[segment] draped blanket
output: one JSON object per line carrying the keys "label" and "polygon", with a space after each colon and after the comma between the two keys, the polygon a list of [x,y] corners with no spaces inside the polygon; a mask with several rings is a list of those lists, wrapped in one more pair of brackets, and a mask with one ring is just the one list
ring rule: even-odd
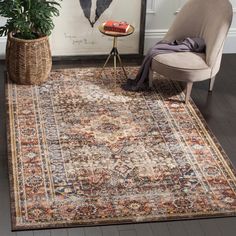
{"label": "draped blanket", "polygon": [[122,87],[126,90],[137,91],[144,87],[146,87],[146,83],[148,80],[149,69],[151,65],[152,60],[156,55],[161,54],[167,53],[182,52],[196,52],[200,53],[205,51],[205,43],[203,39],[201,38],[190,38],[188,37],[183,40],[176,40],[172,42],[161,41],[157,43],[150,49],[145,57],[141,66],[137,74],[135,79],[128,79],[127,83]]}

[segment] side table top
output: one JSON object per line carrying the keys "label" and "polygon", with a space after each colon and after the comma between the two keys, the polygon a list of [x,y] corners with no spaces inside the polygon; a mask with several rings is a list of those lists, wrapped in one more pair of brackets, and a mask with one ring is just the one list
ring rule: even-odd
{"label": "side table top", "polygon": [[126,36],[131,35],[134,31],[135,30],[133,26],[131,24],[130,27],[129,26],[128,31],[125,33],[120,32],[108,31],[104,30],[104,26],[102,23],[98,28],[100,32],[104,34],[105,35],[115,37],[122,37]]}

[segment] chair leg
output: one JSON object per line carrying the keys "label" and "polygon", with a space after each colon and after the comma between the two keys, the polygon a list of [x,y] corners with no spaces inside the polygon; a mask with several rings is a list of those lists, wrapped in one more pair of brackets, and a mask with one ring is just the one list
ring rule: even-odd
{"label": "chair leg", "polygon": [[189,100],[190,96],[192,90],[193,82],[187,82],[186,90],[185,95],[185,103],[187,104]]}
{"label": "chair leg", "polygon": [[149,72],[149,87],[152,88],[153,86],[153,80],[154,72],[150,67]]}
{"label": "chair leg", "polygon": [[209,88],[209,92],[212,92],[214,85],[216,76],[215,76],[210,79]]}

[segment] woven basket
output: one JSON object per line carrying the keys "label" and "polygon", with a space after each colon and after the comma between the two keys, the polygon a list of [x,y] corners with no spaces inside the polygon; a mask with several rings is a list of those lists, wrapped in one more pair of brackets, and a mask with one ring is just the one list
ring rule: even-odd
{"label": "woven basket", "polygon": [[7,72],[10,79],[15,82],[19,84],[40,84],[46,81],[48,77],[51,70],[52,65],[52,61],[51,54],[48,37],[46,36],[38,39],[32,40],[25,40],[16,38],[12,36],[12,32],[8,36],[6,50],[6,60]]}

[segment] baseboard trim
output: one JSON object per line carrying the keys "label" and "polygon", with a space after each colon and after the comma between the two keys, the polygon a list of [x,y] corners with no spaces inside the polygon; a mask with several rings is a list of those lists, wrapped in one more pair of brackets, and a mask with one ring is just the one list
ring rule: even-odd
{"label": "baseboard trim", "polygon": [[[181,8],[180,8],[176,10],[175,13],[176,14],[178,14],[180,12]],[[236,8],[234,6],[233,11],[234,15],[236,12]]]}
{"label": "baseboard trim", "polygon": [[5,49],[6,45],[7,37],[0,37],[0,59],[4,59],[5,57]]}
{"label": "baseboard trim", "polygon": [[[145,31],[145,48],[144,52],[146,53],[149,48],[157,42],[161,40],[165,35],[167,33],[168,29],[151,29]],[[231,28],[229,31],[227,39],[225,45],[224,49],[224,53],[236,53],[236,43],[235,45],[236,37],[236,28]]]}
{"label": "baseboard trim", "polygon": [[[146,30],[145,33],[145,37],[147,38],[154,37],[159,38],[166,34],[168,31],[168,29],[149,29],[151,30]],[[236,28],[232,28],[229,30],[228,37],[236,37]]]}

